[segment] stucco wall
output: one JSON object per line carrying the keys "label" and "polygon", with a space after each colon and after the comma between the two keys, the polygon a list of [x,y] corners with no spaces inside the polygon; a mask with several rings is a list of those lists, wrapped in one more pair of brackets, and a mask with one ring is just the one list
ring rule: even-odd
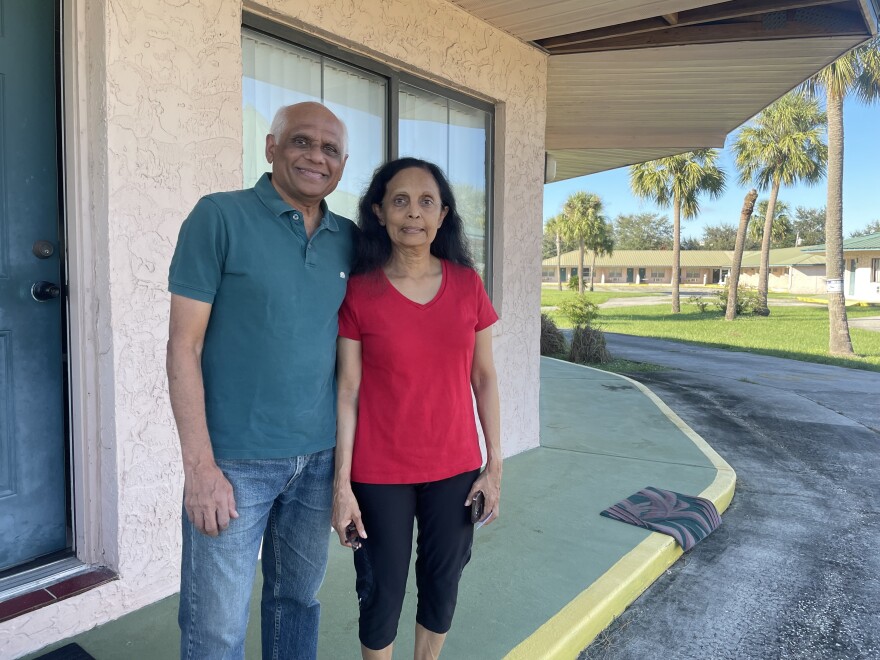
{"label": "stucco wall", "polygon": [[[93,439],[98,459],[111,466],[116,483],[98,485],[107,518],[101,531],[105,554],[119,571],[121,580],[0,625],[0,657],[16,657],[109,620],[177,591],[179,568],[179,520],[182,480],[177,440],[167,396],[164,361],[167,332],[167,269],[181,222],[198,197],[211,191],[240,188],[242,143],[240,26],[241,0],[69,0],[78,6],[90,5],[104,19],[95,26],[87,22],[70,29],[80,49],[104,47],[105,79],[88,85],[97,117],[89,117],[91,124],[106,127],[106,152],[95,155],[105,169],[106,209],[85,220],[107,240],[110,313],[108,340],[113,376],[100,385],[115,402],[114,425]],[[497,102],[495,299],[501,318],[495,338],[502,402],[504,447],[507,456],[538,445],[539,338],[539,284],[534,276],[540,264],[546,63],[543,55],[442,0],[303,3],[290,0],[247,3],[247,8],[396,67]],[[85,311],[97,318],[100,310],[86,306]]]}

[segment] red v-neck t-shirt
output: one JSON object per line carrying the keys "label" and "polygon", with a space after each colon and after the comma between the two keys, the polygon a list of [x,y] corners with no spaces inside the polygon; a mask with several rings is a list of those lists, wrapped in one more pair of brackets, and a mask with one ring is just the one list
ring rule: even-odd
{"label": "red v-neck t-shirt", "polygon": [[492,325],[498,318],[476,271],[442,260],[442,283],[435,297],[425,305],[412,301],[397,290],[381,270],[351,278],[339,315],[339,336],[362,342],[362,370],[351,478],[355,482],[381,484],[422,483],[444,479],[482,466],[470,381],[476,333]]}

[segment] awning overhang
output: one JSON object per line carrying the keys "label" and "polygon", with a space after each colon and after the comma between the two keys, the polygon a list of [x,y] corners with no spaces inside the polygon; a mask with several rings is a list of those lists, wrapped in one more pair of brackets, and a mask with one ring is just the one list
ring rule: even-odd
{"label": "awning overhang", "polygon": [[728,133],[854,46],[877,34],[878,0],[735,0],[723,2],[684,0],[559,0],[535,4],[526,0],[455,0],[456,5],[548,53],[546,150],[556,161],[556,181],[706,147],[722,147]]}

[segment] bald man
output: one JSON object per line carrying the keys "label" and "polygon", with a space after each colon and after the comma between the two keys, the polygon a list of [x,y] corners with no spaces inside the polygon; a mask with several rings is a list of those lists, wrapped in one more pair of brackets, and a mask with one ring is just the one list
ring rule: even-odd
{"label": "bald man", "polygon": [[208,195],[199,201],[182,226],[170,270],[171,311],[167,361],[170,395],[180,438],[185,479],[180,613],[181,658],[243,658],[250,596],[261,542],[264,584],[261,611],[263,658],[316,658],[320,603],[315,599],[326,569],[335,447],[335,354],[338,309],[344,296],[352,259],[355,228],[351,221],[331,212],[323,199],[337,187],[347,161],[347,136],[344,124],[321,103],[303,103],[279,108],[266,139],[265,155],[272,168],[251,189]]}

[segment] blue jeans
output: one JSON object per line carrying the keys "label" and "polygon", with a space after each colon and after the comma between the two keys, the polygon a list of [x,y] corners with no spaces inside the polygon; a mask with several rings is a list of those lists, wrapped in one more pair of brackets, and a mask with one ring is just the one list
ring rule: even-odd
{"label": "blue jeans", "polygon": [[243,660],[250,599],[261,540],[263,544],[262,568],[264,579],[261,608],[262,658],[274,660],[316,659],[320,606],[316,598],[325,574],[328,552],[334,464],[334,449],[328,449],[314,454],[283,459],[235,460],[218,459],[217,463],[232,485],[239,518],[231,520],[228,529],[213,537],[200,534],[183,514],[183,542],[179,623],[181,630],[181,659],[194,660]]}

